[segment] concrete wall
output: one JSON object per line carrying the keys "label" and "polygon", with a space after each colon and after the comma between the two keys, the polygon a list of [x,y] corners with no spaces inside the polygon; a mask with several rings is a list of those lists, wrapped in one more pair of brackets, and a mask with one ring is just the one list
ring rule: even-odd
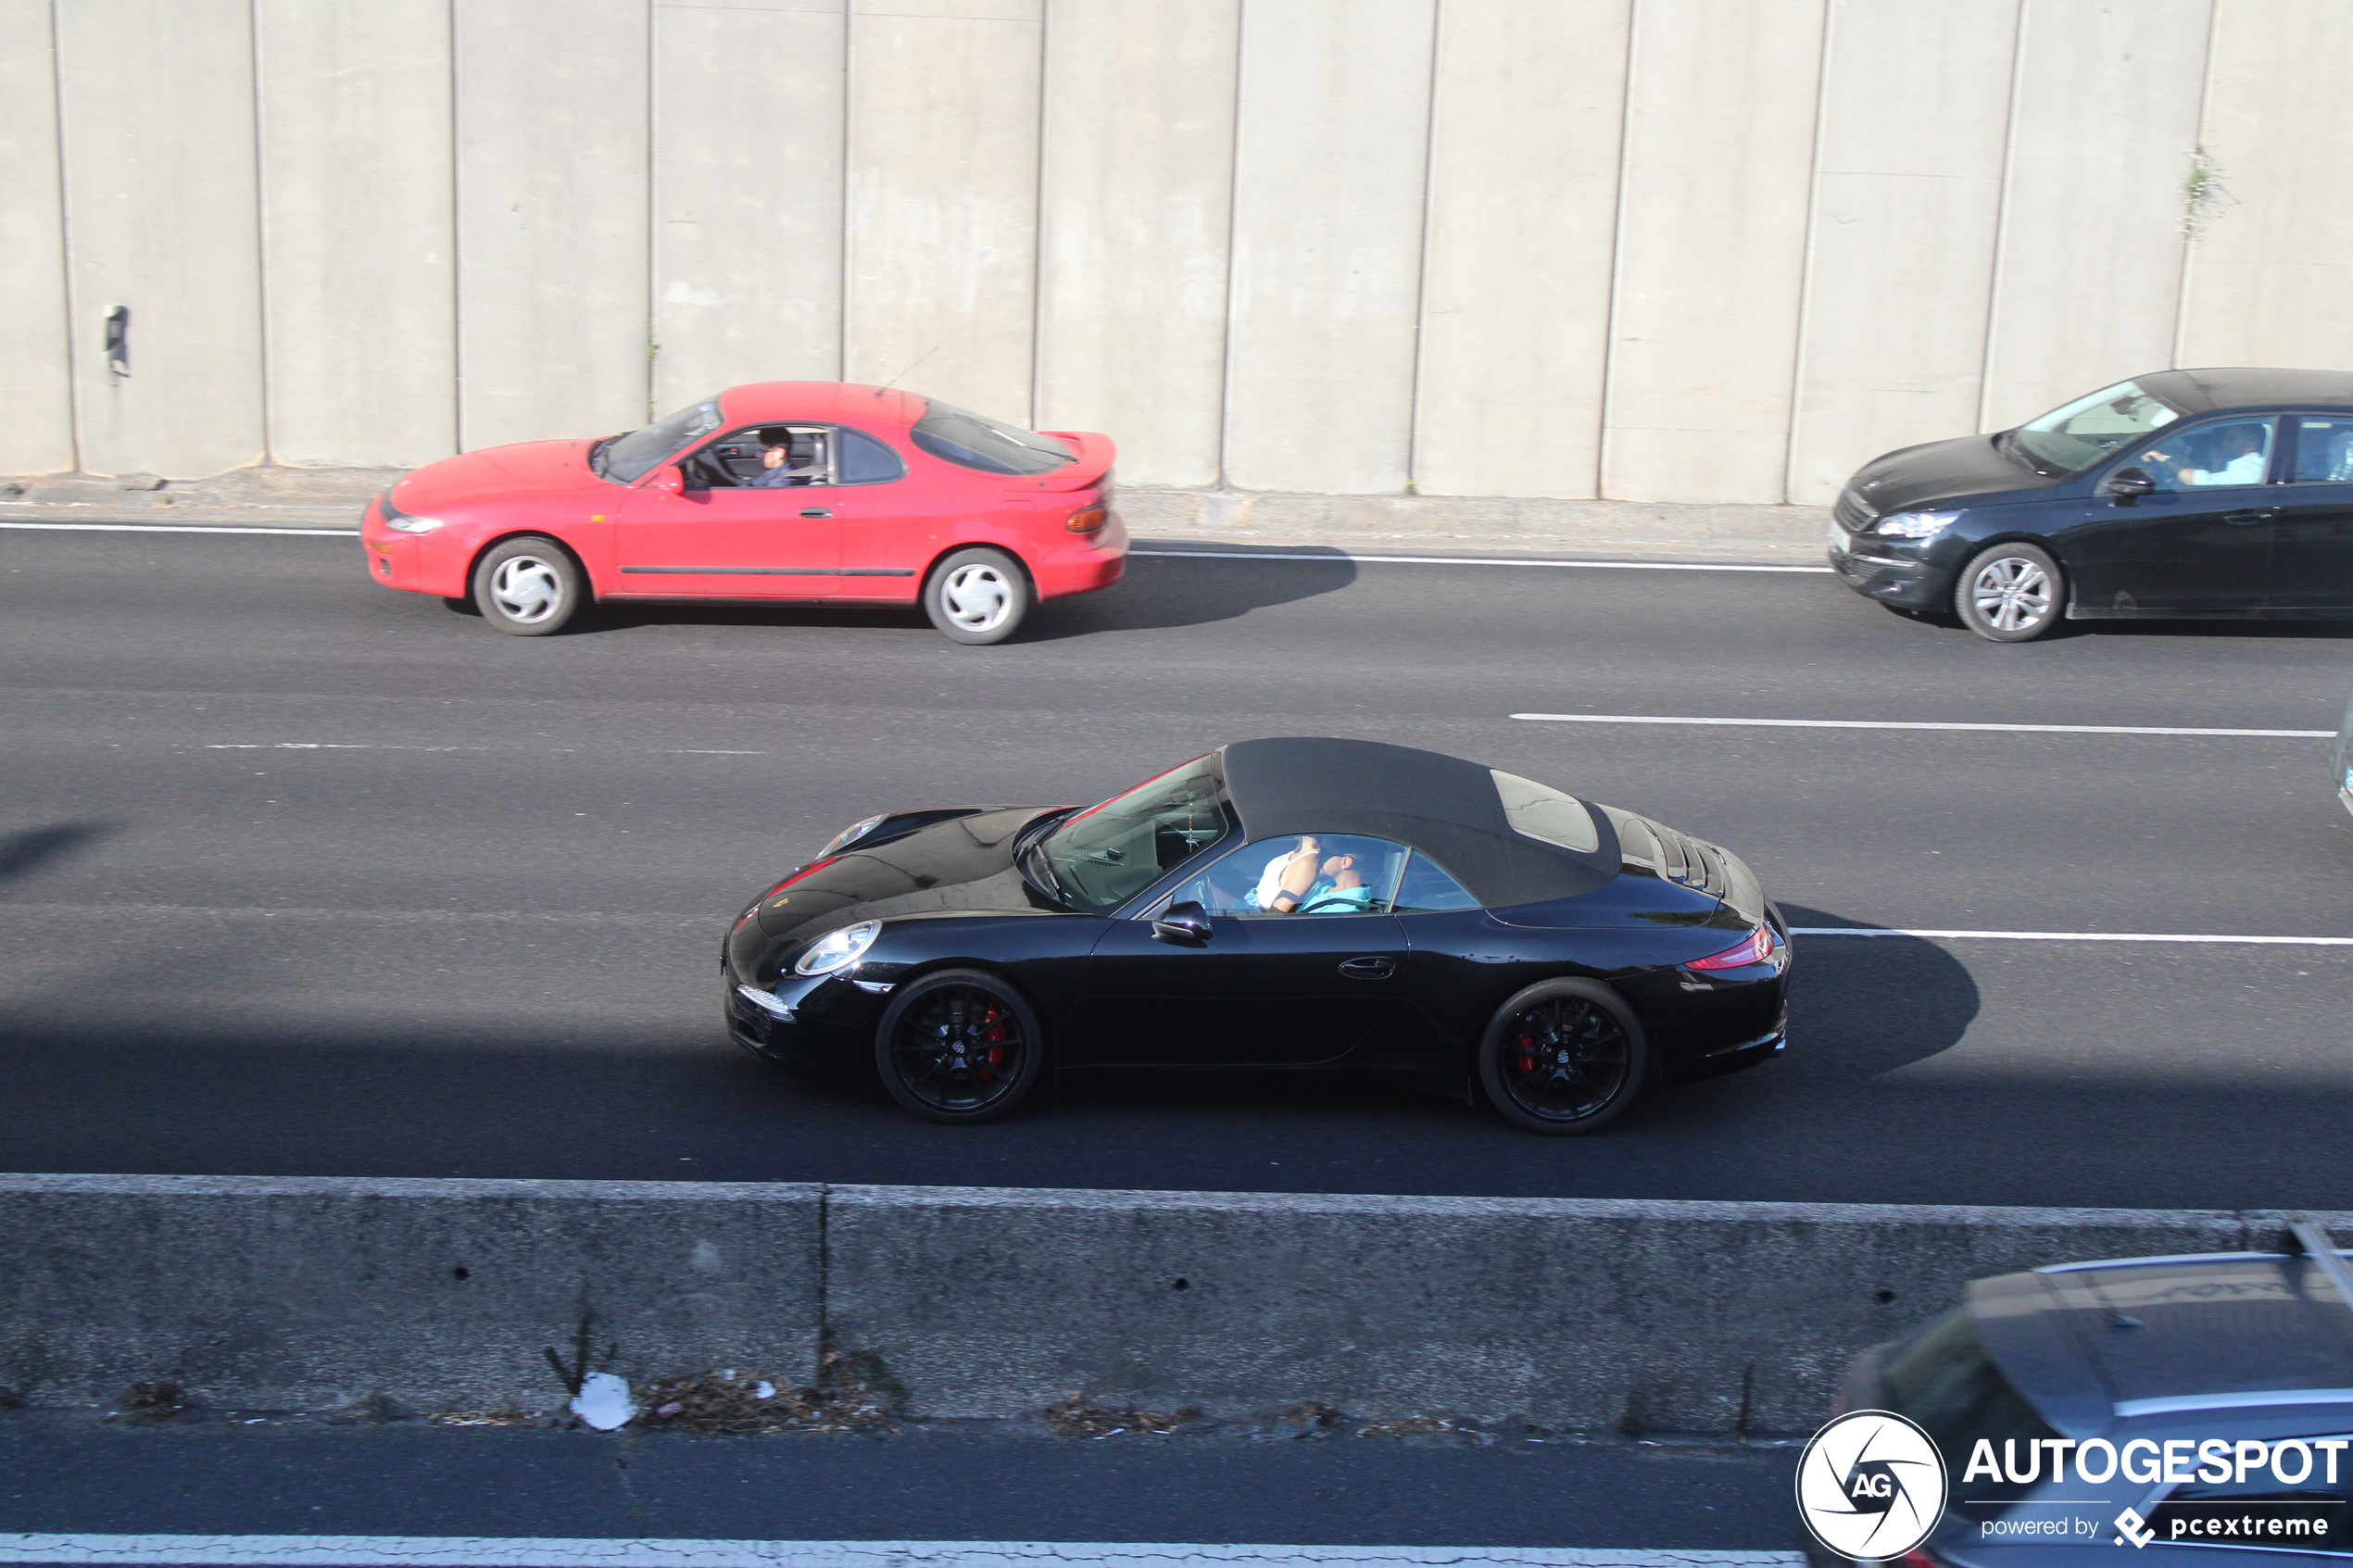
{"label": "concrete wall", "polygon": [[1948,1307],[1969,1279],[2065,1261],[2276,1247],[2285,1216],[2248,1213],[675,1184],[0,1175],[0,1383],[49,1405],[107,1401],[133,1381],[171,1379],[220,1406],[316,1409],[383,1393],[422,1409],[554,1408],[565,1399],[545,1352],[573,1361],[586,1319],[589,1367],[645,1381],[724,1368],[806,1385],[826,1351],[870,1358],[917,1417],[1018,1416],[1077,1391],[1105,1405],[1249,1416],[1315,1401],[1368,1420],[1422,1414],[1526,1416],[1554,1426],[1724,1433],[1810,1430],[1851,1355]]}
{"label": "concrete wall", "polygon": [[[1856,463],[1893,445],[2009,424],[2117,377],[2170,364],[2352,362],[2353,112],[2329,73],[2353,48],[2353,12],[2334,0],[0,0],[0,165],[11,241],[0,253],[0,470],[200,475],[259,458],[295,465],[412,465],[462,445],[610,432],[746,379],[887,379],[1021,421],[1113,433],[1128,483],[1335,494],[1822,504]],[[132,376],[104,365],[104,316],[132,309]]]}

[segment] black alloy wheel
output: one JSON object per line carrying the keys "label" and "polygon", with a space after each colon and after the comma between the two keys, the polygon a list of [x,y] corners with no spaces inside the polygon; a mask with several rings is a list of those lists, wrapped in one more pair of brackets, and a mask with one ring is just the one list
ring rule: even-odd
{"label": "black alloy wheel", "polygon": [[1993,546],[1974,556],[1962,569],[1956,585],[1954,608],[1965,625],[1979,635],[1992,641],[2011,643],[2033,640],[2050,631],[2065,614],[2065,587],[2060,567],[2048,552],[2030,545],[2011,543]]}
{"label": "black alloy wheel", "polygon": [[1480,1080],[1491,1103],[1508,1120],[1524,1128],[1547,1135],[1572,1135],[1592,1132],[1617,1117],[1636,1098],[1649,1076],[1649,1055],[1642,1031],[1631,1013],[1609,987],[1587,981],[1557,980],[1534,985],[1515,996],[1498,1011],[1482,1042],[1478,1060]]}
{"label": "black alloy wheel", "polygon": [[992,1120],[1008,1112],[1029,1092],[1038,1076],[1042,1056],[1041,1033],[1033,1009],[1005,983],[978,970],[937,971],[902,986],[885,1011],[876,1031],[876,1064],[886,1087],[900,1105],[919,1117],[938,1123],[967,1123]]}

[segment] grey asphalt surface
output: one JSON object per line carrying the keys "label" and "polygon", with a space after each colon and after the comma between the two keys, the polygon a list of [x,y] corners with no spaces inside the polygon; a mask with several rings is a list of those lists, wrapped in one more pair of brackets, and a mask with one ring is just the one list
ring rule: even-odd
{"label": "grey asphalt surface", "polygon": [[719,1029],[710,972],[719,935],[743,900],[849,821],[888,805],[1096,799],[1221,741],[1277,733],[1358,735],[1452,751],[1646,812],[1740,851],[1799,925],[2353,935],[2353,824],[2332,797],[2324,740],[1534,724],[1509,714],[1549,712],[2334,729],[2353,670],[2347,626],[2099,623],[2007,648],[1887,613],[1821,575],[1140,558],[1113,592],[1045,608],[1017,643],[965,649],[904,611],[694,606],[611,609],[574,635],[524,640],[365,581],[350,539],[2,532],[0,550],[0,1168],[26,1171],[604,1177],[2091,1205],[2351,1207],[2345,948],[1803,939],[1787,1057],[1752,1073],[1656,1097],[1601,1137],[1538,1140],[1462,1104],[1360,1085],[1238,1079],[1060,1086],[1000,1125],[947,1131],[906,1120],[876,1092],[798,1081],[743,1056]]}
{"label": "grey asphalt surface", "polygon": [[1509,1438],[1480,1447],[1458,1439],[1202,1436],[1075,1438],[981,1427],[906,1428],[883,1436],[807,1433],[730,1438],[515,1429],[220,1424],[145,1430],[46,1414],[0,1417],[0,1533],[844,1540],[848,1539],[1793,1549],[1801,1533],[1790,1498],[1796,1451],[1786,1447],[1690,1446]]}

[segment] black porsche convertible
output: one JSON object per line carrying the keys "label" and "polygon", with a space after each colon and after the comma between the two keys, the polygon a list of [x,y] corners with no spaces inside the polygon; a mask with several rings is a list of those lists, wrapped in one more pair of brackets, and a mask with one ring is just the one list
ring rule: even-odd
{"label": "black porsche convertible", "polygon": [[1228,744],[1094,807],[967,807],[887,813],[858,822],[744,909],[724,945],[725,1021],[737,1042],[779,1063],[874,1069],[902,1107],[938,1123],[985,1122],[1014,1108],[1046,1070],[1212,1068],[1390,1072],[1467,1094],[1475,1083],[1512,1123],[1543,1134],[1585,1134],[1615,1119],[1646,1086],[1750,1067],[1784,1048],[1788,926],[1739,858],[1641,816],[1446,755],[1365,741],[1279,737]]}

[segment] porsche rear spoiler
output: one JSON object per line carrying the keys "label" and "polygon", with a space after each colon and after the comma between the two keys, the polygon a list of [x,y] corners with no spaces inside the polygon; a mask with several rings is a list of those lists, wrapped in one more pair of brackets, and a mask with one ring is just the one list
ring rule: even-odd
{"label": "porsche rear spoiler", "polygon": [[1077,454],[1072,465],[1036,477],[1038,487],[1048,491],[1063,492],[1093,488],[1111,469],[1115,458],[1115,445],[1108,436],[1094,433],[1049,431],[1038,433],[1054,437],[1071,445]]}

